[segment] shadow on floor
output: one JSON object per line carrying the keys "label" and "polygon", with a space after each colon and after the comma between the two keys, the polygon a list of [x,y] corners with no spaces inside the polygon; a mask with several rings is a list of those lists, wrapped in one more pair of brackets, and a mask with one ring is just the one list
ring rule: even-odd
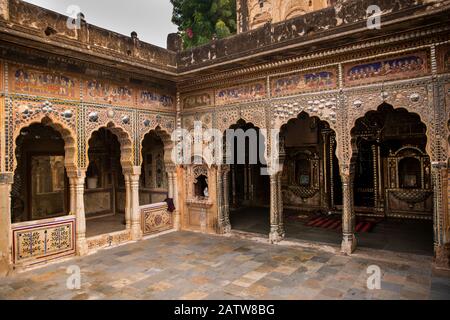
{"label": "shadow on floor", "polygon": [[126,228],[125,222],[125,218],[124,214],[116,214],[114,215],[110,215],[98,217],[94,217],[86,220],[86,237],[92,237],[104,234],[125,230]]}
{"label": "shadow on floor", "polygon": [[[433,255],[433,226],[432,221],[397,219],[385,219],[379,223],[369,232],[357,233],[358,246],[369,248],[424,255]],[[292,238],[307,241],[324,243],[329,244],[340,245],[342,237],[341,230],[326,229],[317,227],[310,227],[304,224],[313,216],[299,211],[285,210],[285,216],[296,214],[300,216],[300,220],[284,219],[285,224],[286,238]],[[268,235],[270,230],[270,213],[269,208],[262,208],[250,207],[237,210],[231,212],[230,217],[232,229],[236,230]]]}

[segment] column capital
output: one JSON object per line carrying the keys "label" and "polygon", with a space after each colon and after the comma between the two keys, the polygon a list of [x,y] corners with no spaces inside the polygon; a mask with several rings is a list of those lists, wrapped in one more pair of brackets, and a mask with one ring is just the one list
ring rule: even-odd
{"label": "column capital", "polygon": [[123,171],[124,175],[136,176],[140,176],[141,172],[141,166],[129,166],[131,167],[127,167],[123,168]]}
{"label": "column capital", "polygon": [[76,168],[71,168],[67,170],[67,176],[71,179],[85,179],[86,175],[86,169]]}
{"label": "column capital", "polygon": [[0,184],[4,185],[7,184],[13,184],[14,178],[14,173],[10,172],[3,172],[5,173],[0,173]]}

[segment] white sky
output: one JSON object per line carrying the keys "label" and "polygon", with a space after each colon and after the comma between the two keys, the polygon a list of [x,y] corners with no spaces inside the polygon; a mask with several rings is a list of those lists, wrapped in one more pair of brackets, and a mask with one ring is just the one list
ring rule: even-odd
{"label": "white sky", "polygon": [[177,32],[177,27],[171,21],[172,10],[173,8],[169,0],[68,0],[27,0],[25,1],[54,11],[66,15],[71,15],[67,11],[69,6],[74,5],[79,7],[84,14],[88,23],[129,36],[132,31],[136,31],[140,40],[165,48],[168,33]]}

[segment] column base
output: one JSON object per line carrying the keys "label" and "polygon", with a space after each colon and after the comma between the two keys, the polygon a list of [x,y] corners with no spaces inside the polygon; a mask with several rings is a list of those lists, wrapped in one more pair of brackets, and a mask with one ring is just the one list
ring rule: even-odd
{"label": "column base", "polygon": [[173,227],[176,231],[180,231],[181,229],[181,216],[179,211],[177,209],[174,213],[173,218],[174,216]]}
{"label": "column base", "polygon": [[88,247],[86,238],[81,238],[83,239],[78,239],[76,244],[77,244],[76,252],[78,256],[83,256],[87,255],[89,250]]}
{"label": "column base", "polygon": [[446,244],[444,245],[439,245],[441,246],[436,245],[434,249],[434,259],[433,264],[436,269],[446,270],[450,270],[450,244]]}
{"label": "column base", "polygon": [[132,241],[136,241],[141,240],[143,236],[140,226],[132,226],[131,231],[131,239]]}
{"label": "column base", "polygon": [[350,255],[356,250],[357,244],[357,240],[354,234],[350,235],[344,235],[343,238],[341,246],[341,251],[343,254]]}
{"label": "column base", "polygon": [[272,228],[272,229],[269,235],[269,241],[272,245],[273,244],[280,242],[284,239],[284,232],[280,232],[280,230],[277,226],[276,228]]}

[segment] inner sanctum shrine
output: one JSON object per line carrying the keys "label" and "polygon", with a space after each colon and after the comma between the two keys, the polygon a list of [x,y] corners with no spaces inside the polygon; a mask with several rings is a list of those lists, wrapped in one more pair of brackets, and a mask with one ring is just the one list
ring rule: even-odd
{"label": "inner sanctum shrine", "polygon": [[[180,34],[168,34],[166,49],[141,41],[135,31],[129,37],[94,25],[82,14],[79,28],[67,28],[68,17],[20,0],[0,0],[0,273],[1,277],[72,258],[108,254],[103,250],[145,241],[170,233],[240,239],[256,237],[274,248],[290,241],[313,247],[334,248],[334,253],[346,257],[372,250],[393,254],[411,254],[427,258],[435,270],[450,270],[450,187],[449,183],[450,103],[450,2],[441,0],[360,1],[354,0],[316,1],[236,0],[237,34],[184,50]],[[375,5],[381,10],[381,28],[369,28],[367,6]],[[204,152],[215,145],[213,152]]]}

